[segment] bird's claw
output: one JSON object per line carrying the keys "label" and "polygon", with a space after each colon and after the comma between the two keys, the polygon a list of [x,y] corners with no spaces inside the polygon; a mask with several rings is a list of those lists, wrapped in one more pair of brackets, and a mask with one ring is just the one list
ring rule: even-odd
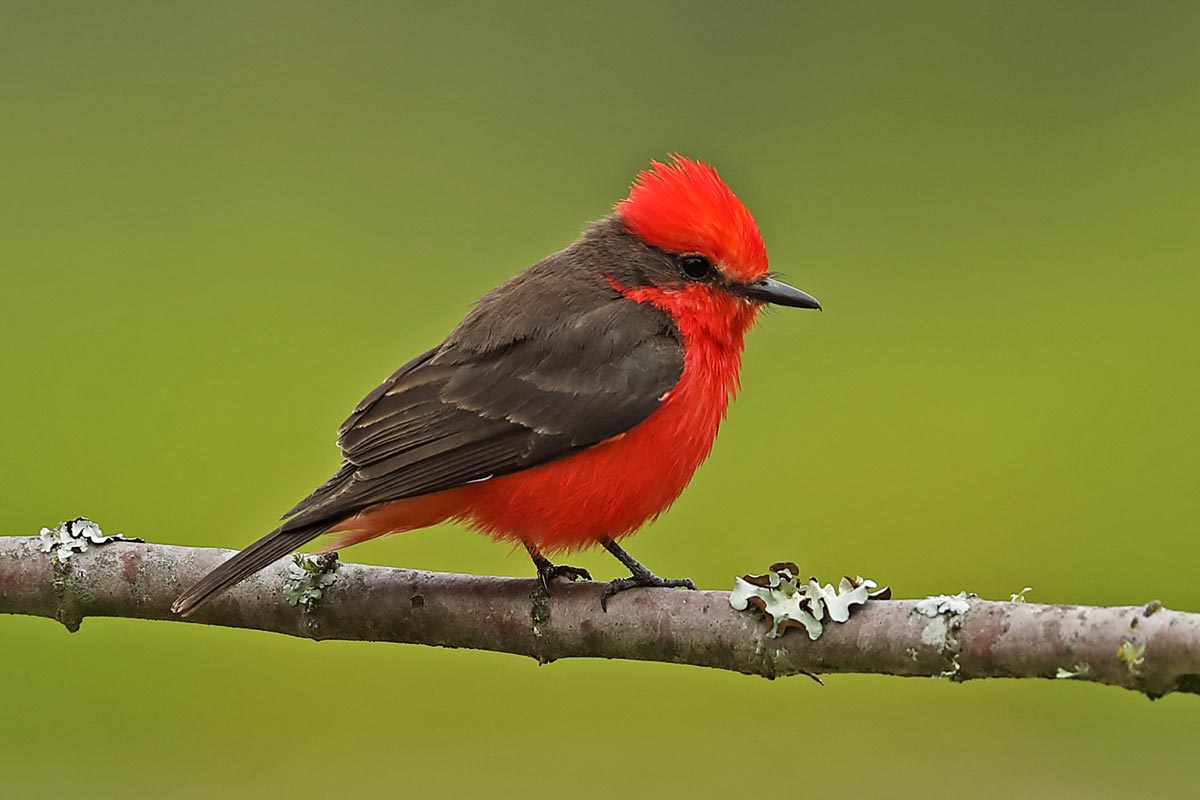
{"label": "bird's claw", "polygon": [[610,598],[621,592],[634,588],[684,588],[694,591],[698,589],[695,584],[690,578],[676,579],[667,579],[661,578],[647,571],[647,572],[613,580],[607,584],[601,596],[601,606],[603,611],[607,612],[607,603]]}
{"label": "bird's claw", "polygon": [[556,565],[547,563],[546,567],[538,566],[538,577],[545,592],[550,594],[550,583],[556,579],[564,578],[572,582],[578,580],[592,581],[592,576],[587,569],[574,567],[566,565]]}

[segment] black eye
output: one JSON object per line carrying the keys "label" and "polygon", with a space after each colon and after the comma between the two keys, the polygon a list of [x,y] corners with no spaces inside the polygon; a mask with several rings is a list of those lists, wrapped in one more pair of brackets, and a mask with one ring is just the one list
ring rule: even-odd
{"label": "black eye", "polygon": [[697,255],[689,255],[682,258],[680,262],[681,268],[687,277],[693,280],[700,280],[709,276],[712,270],[712,264],[707,258]]}

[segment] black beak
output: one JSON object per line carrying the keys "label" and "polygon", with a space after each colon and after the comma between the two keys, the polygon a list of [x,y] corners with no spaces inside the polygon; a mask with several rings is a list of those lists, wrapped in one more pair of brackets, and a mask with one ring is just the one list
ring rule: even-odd
{"label": "black beak", "polygon": [[743,284],[738,287],[738,293],[747,298],[776,305],[818,310],[822,309],[820,303],[813,297],[806,293],[780,281],[768,277],[764,277],[748,284]]}

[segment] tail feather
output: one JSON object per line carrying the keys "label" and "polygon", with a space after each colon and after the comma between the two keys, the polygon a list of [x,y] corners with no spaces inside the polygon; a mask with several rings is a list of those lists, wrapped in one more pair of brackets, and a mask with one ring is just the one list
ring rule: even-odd
{"label": "tail feather", "polygon": [[188,615],[207,602],[256,572],[321,535],[336,523],[332,521],[320,521],[288,529],[286,523],[255,542],[223,563],[180,595],[172,606],[172,611],[183,616]]}

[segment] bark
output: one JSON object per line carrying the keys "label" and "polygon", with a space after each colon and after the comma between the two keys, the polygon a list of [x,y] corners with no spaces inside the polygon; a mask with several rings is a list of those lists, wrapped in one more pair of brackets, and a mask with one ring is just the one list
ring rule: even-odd
{"label": "bark", "polygon": [[38,538],[0,537],[0,612],[55,618],[73,632],[87,616],[139,618],[262,630],[306,638],[396,642],[497,651],[529,656],[543,663],[570,657],[613,658],[688,664],[774,678],[796,674],[862,673],[943,677],[956,681],[993,677],[1053,679],[1058,675],[1133,689],[1154,698],[1173,692],[1200,693],[1200,615],[1169,610],[1156,603],[1133,607],[1093,607],[971,600],[969,611],[929,617],[917,612],[915,600],[872,600],[843,624],[829,624],[816,643],[794,629],[778,639],[767,638],[760,614],[732,610],[726,592],[635,589],[614,597],[606,614],[600,608],[601,583],[556,584],[548,598],[535,580],[437,573],[339,563],[333,583],[311,607],[289,605],[281,590],[291,560],[280,561],[182,620],[169,610],[178,593],[231,555],[233,551],[121,542],[93,546],[63,563],[40,551]]}

